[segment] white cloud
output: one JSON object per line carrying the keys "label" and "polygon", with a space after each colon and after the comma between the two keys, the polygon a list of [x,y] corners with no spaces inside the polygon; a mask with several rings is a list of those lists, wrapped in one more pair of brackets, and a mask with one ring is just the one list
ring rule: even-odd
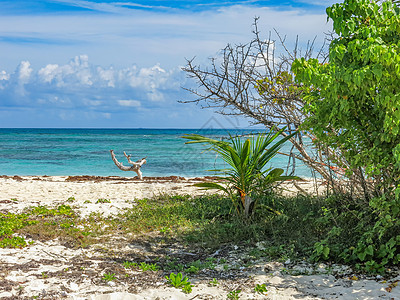
{"label": "white cloud", "polygon": [[7,72],[3,70],[3,71],[0,72],[0,90],[6,89],[5,88],[10,78],[10,74],[7,73]]}
{"label": "white cloud", "polygon": [[[96,111],[104,113],[116,112],[124,108],[150,108],[176,105],[177,95],[180,91],[180,84],[185,80],[181,70],[177,68],[169,70],[165,70],[158,64],[148,68],[139,68],[135,65],[123,68],[96,66],[90,63],[87,55],[81,55],[75,57],[66,64],[49,64],[35,71],[28,60],[21,62],[13,73],[8,74],[4,71],[0,73],[0,105],[14,107],[30,107]],[[70,115],[64,111],[61,118],[65,119]]]}
{"label": "white cloud", "polygon": [[148,93],[147,94],[148,99],[151,101],[156,102],[163,101],[164,99],[164,97],[162,93],[154,89],[152,92]]}
{"label": "white cloud", "polygon": [[97,67],[97,72],[100,78],[100,79],[104,81],[108,87],[115,87],[115,73],[112,67],[110,69],[106,70],[100,67]]}
{"label": "white cloud", "polygon": [[18,69],[18,74],[19,82],[22,84],[27,83],[29,80],[33,70],[30,66],[31,66],[30,62],[28,61],[22,61],[19,66]]}
{"label": "white cloud", "polygon": [[0,72],[0,80],[9,80],[10,76],[11,75],[7,74],[7,72],[3,70],[3,71]]}
{"label": "white cloud", "polygon": [[117,101],[120,106],[131,107],[139,107],[141,106],[141,102],[136,100],[119,100]]}
{"label": "white cloud", "polygon": [[59,66],[56,64],[48,64],[47,66],[43,68],[38,71],[38,74],[41,80],[42,80],[49,83],[59,74],[60,74]]}
{"label": "white cloud", "polygon": [[103,104],[103,101],[97,100],[90,100],[86,99],[82,102],[88,106],[99,106]]}
{"label": "white cloud", "polygon": [[93,84],[91,67],[89,64],[89,59],[87,55],[81,55],[77,56],[66,65],[59,66],[58,64],[49,64],[39,70],[38,73],[39,81],[43,81],[49,83],[54,83],[56,86],[61,87],[72,83],[73,82],[78,85],[85,85],[90,86]]}

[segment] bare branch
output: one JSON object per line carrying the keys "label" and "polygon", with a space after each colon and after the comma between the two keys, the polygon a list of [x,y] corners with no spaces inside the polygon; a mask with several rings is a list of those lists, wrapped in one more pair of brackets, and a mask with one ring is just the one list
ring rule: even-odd
{"label": "bare branch", "polygon": [[139,169],[143,166],[142,165],[146,164],[146,157],[134,162],[130,160],[131,155],[127,155],[124,151],[124,154],[128,161],[128,163],[132,165],[133,166],[125,166],[120,162],[117,160],[113,150],[110,150],[112,160],[119,169],[123,171],[133,171],[137,173],[139,179],[141,180],[143,179],[141,170]]}
{"label": "bare branch", "polygon": [[[282,36],[275,29],[275,35],[278,41],[278,45],[270,32],[267,39],[262,39],[258,24],[258,18],[254,18],[253,27],[253,38],[248,44],[228,45],[222,50],[221,56],[211,58],[209,67],[203,67],[195,64],[194,59],[188,60],[186,65],[183,69],[189,78],[193,79],[197,84],[197,88],[184,88],[197,97],[193,101],[179,101],[183,103],[192,102],[199,103],[204,107],[216,109],[220,114],[227,115],[245,116],[250,119],[253,124],[262,124],[269,130],[285,127],[287,131],[281,134],[285,136],[299,129],[306,118],[303,108],[302,88],[294,81],[294,75],[291,71],[291,66],[294,60],[302,55],[307,59],[314,57],[324,62],[328,59],[326,48],[330,40],[326,38],[320,50],[314,55],[314,50],[316,39],[308,42],[305,51],[301,53],[298,37],[296,38],[293,51],[286,46],[286,37]],[[320,147],[314,135],[310,132],[300,130],[298,134],[290,139],[293,146],[288,156],[300,160],[320,175],[328,182],[336,180],[342,176],[332,171],[332,167],[343,168],[350,168],[349,164],[344,159],[340,152]],[[359,185],[363,177],[358,170],[354,170],[354,182]]]}

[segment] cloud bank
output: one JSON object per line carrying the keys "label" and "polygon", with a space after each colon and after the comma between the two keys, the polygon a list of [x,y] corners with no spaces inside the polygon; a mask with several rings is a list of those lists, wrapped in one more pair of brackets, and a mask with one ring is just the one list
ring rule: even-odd
{"label": "cloud bank", "polygon": [[27,106],[60,107],[77,107],[84,106],[89,109],[104,111],[113,111],[119,106],[138,107],[149,108],[162,105],[169,101],[168,94],[180,91],[180,83],[184,81],[184,74],[177,68],[167,71],[161,68],[158,64],[148,68],[139,68],[135,65],[121,69],[110,67],[106,68],[90,64],[88,55],[79,55],[65,65],[49,64],[37,70],[33,69],[29,61],[22,61],[13,73],[8,73],[4,71],[0,72],[0,94],[2,106],[12,106],[16,103]]}
{"label": "cloud bank", "polygon": [[13,72],[9,73],[5,71],[0,71],[0,105],[1,111],[29,111],[33,114],[40,112],[46,112],[51,116],[61,120],[74,122],[81,118],[113,119],[118,121],[120,114],[128,114],[142,120],[146,115],[151,116],[156,112],[164,111],[163,115],[165,120],[168,111],[175,112],[180,104],[176,103],[181,95],[181,84],[185,83],[185,76],[179,67],[169,70],[163,69],[159,64],[146,68],[140,68],[134,65],[124,68],[104,67],[91,64],[87,55],[81,55],[75,57],[67,63],[62,65],[56,64],[48,64],[35,70],[29,61],[22,61]]}

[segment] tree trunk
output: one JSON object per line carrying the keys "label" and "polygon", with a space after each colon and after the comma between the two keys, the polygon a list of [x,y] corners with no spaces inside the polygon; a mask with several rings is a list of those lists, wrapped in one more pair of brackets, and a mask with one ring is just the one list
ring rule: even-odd
{"label": "tree trunk", "polygon": [[254,199],[253,199],[250,197],[246,195],[245,198],[245,217],[248,218],[251,214],[253,210],[254,204],[253,206]]}

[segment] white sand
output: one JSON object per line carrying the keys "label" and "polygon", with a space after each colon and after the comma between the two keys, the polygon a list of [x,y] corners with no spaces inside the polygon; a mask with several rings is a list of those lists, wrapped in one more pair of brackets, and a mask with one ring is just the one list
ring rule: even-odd
{"label": "white sand", "polygon": [[[5,209],[11,212],[19,212],[27,207],[40,205],[55,206],[62,204],[68,204],[77,206],[82,216],[86,216],[92,212],[99,212],[105,215],[115,214],[126,208],[131,207],[136,199],[150,198],[156,196],[164,194],[172,195],[179,194],[185,194],[198,195],[206,193],[206,191],[193,187],[194,181],[187,181],[179,180],[175,181],[147,180],[145,182],[137,181],[122,181],[124,180],[70,182],[66,181],[67,176],[37,177],[32,177],[22,176],[22,181],[15,180],[11,178],[0,178],[0,201],[5,200],[16,199],[15,203],[0,203],[0,210]],[[110,203],[95,204],[98,199],[105,199],[110,200]],[[74,201],[70,203],[65,201],[71,197],[75,197]]]}
{"label": "white sand", "polygon": [[[118,281],[109,284],[94,282],[84,276],[78,280],[61,280],[57,277],[41,278],[40,274],[65,270],[75,258],[83,258],[91,263],[95,271],[101,273],[100,262],[95,248],[83,249],[71,249],[63,246],[56,240],[44,242],[36,241],[31,245],[22,249],[0,249],[0,266],[3,270],[0,274],[0,279],[9,282],[11,287],[3,290],[0,284],[0,299],[39,296],[40,299],[52,299],[51,292],[65,299],[185,299],[226,299],[229,291],[235,289],[234,283],[230,289],[210,285],[205,282],[194,282],[193,292],[187,295],[177,289],[167,286],[165,279],[161,278],[155,287],[139,291],[135,294],[129,293],[129,287]],[[163,194],[201,194],[205,192],[192,186],[193,181],[182,180],[175,182],[158,180],[144,182],[115,180],[101,181],[67,182],[65,177],[41,177],[37,181],[32,177],[23,177],[22,182],[11,178],[0,178],[0,211],[19,212],[30,206],[44,205],[52,207],[63,203],[75,206],[83,216],[97,211],[105,215],[114,214],[133,205],[136,199]],[[257,261],[258,268],[243,272],[243,276],[249,280],[249,285],[241,290],[240,299],[400,299],[400,288],[395,285],[400,279],[400,275],[387,281],[380,277],[359,279],[353,277],[351,269],[341,266],[335,266],[329,271],[326,265],[312,266],[305,263],[300,265],[285,265],[277,262]],[[265,296],[254,292],[254,284],[266,284],[268,291]],[[311,183],[303,183],[301,187],[312,193],[313,189]],[[101,198],[109,199],[112,203],[94,203]],[[29,270],[22,269],[23,265],[36,262]],[[76,200],[70,203],[65,201],[71,196]],[[305,274],[314,274],[294,276],[293,271]],[[338,272],[341,276],[332,276]],[[385,290],[392,286],[391,291]],[[241,254],[236,254],[239,260]],[[290,270],[289,274],[284,270]]]}

